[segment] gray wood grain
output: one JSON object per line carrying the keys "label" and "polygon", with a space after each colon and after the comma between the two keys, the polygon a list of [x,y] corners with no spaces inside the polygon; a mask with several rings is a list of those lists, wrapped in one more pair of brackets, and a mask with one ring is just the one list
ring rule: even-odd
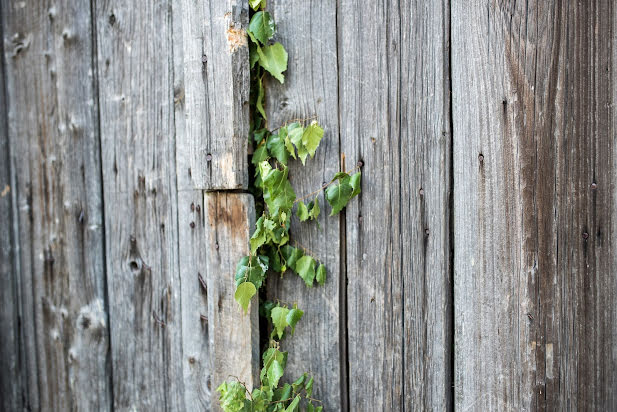
{"label": "gray wood grain", "polygon": [[449,18],[447,2],[409,1],[366,2],[340,1],[338,10],[339,110],[341,133],[341,152],[346,156],[348,169],[360,160],[364,161],[362,192],[346,209],[346,225],[347,313],[350,410],[372,410],[377,406],[384,410],[451,410],[451,304],[449,223],[450,151],[448,57]]}
{"label": "gray wood grain", "polygon": [[96,14],[102,160],[105,201],[105,223],[110,310],[114,405],[114,410],[186,410],[184,394],[182,336],[181,292],[179,258],[179,239],[175,153],[172,11],[168,1],[142,2],[138,5],[116,0],[96,2]]}
{"label": "gray wood grain", "polygon": [[208,316],[207,294],[200,281],[199,276],[205,281],[206,271],[206,244],[203,196],[202,190],[193,188],[192,174],[188,172],[191,167],[190,148],[185,128],[184,67],[182,17],[183,19],[181,3],[176,3],[171,5],[173,14],[174,94],[176,150],[176,178],[178,189],[178,251],[181,293],[182,327],[182,340],[183,358],[182,363],[185,405],[195,410],[211,410],[212,393],[213,389],[208,331]]}
{"label": "gray wood grain", "polygon": [[[316,116],[325,133],[314,159],[308,159],[305,166],[291,159],[289,176],[297,196],[302,197],[316,190],[339,170],[339,143],[337,73],[336,6],[334,1],[318,2],[273,0],[268,2],[268,9],[275,19],[277,28],[276,40],[283,44],[290,57],[284,85],[271,78],[266,82],[266,109],[269,127],[273,129],[293,119]],[[294,335],[283,342],[282,348],[289,352],[284,380],[293,381],[308,370],[315,376],[314,397],[323,401],[326,410],[341,410],[346,399],[343,386],[344,360],[341,356],[345,341],[340,337],[346,321],[340,304],[341,258],[340,216],[328,217],[329,211],[322,193],[318,197],[322,211],[317,223],[300,223],[294,215],[291,228],[292,245],[303,248],[328,269],[326,285],[307,288],[301,278],[290,272],[282,279],[275,275],[268,279],[267,292],[269,299],[296,303],[305,312]]]}
{"label": "gray wood grain", "polygon": [[[14,202],[14,195],[15,191],[13,182],[7,119],[7,106],[5,86],[3,41],[0,45],[0,216],[2,227],[0,231],[0,300],[3,304],[3,309],[0,314],[0,372],[0,409],[8,411],[21,409],[22,405],[22,397],[25,393],[25,368],[22,364],[21,348],[23,343],[19,319],[20,314],[19,295],[19,274],[17,270],[18,244],[11,222],[16,222],[17,213]],[[0,20],[0,38],[4,38],[2,34],[2,24]]]}
{"label": "gray wood grain", "polygon": [[259,368],[260,360],[258,310],[258,298],[257,294],[251,301],[248,313],[244,314],[242,309],[234,299],[235,285],[235,268],[238,261],[249,253],[249,241],[255,222],[254,200],[251,194],[220,192],[208,192],[204,197],[206,248],[206,270],[209,340],[211,357],[212,385],[212,400],[213,410],[220,410],[218,399],[219,395],[215,390],[223,381],[237,378],[251,390],[259,385]]}
{"label": "gray wood grain", "polygon": [[15,172],[15,194],[18,207],[20,258],[18,275],[20,282],[20,321],[23,326],[24,360],[22,373],[26,374],[25,408],[48,410],[107,410],[112,403],[107,365],[109,345],[105,292],[100,163],[92,58],[92,33],[90,9],[72,1],[58,1],[53,6],[20,2],[2,3],[8,106],[8,129]]}
{"label": "gray wood grain", "polygon": [[617,363],[616,280],[617,254],[615,250],[616,204],[615,85],[615,25],[617,14],[613,2],[603,1],[572,3],[533,1],[524,3],[516,2],[454,1],[452,7],[454,140],[455,189],[454,193],[456,342],[455,389],[457,410],[613,410],[617,408]]}
{"label": "gray wood grain", "polygon": [[196,188],[209,190],[247,188],[248,184],[247,163],[248,128],[249,124],[248,111],[249,76],[247,39],[245,30],[248,24],[248,1],[228,0],[206,2],[198,0],[183,0],[178,2],[182,13],[182,21],[184,64],[184,91],[186,126],[186,144],[190,157],[192,182]]}

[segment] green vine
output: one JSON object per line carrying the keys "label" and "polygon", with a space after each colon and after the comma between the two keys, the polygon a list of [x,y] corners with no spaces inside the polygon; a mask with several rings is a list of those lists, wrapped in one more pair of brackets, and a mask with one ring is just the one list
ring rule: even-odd
{"label": "green vine", "polygon": [[[251,162],[255,170],[252,189],[261,213],[250,241],[250,255],[242,258],[237,265],[235,275],[236,287],[235,298],[246,314],[251,300],[263,285],[269,272],[276,272],[282,276],[288,269],[300,276],[308,287],[326,282],[326,268],[305,248],[291,246],[289,230],[294,207],[296,218],[303,222],[316,220],[320,213],[319,194],[325,190],[325,197],[331,208],[330,216],[339,213],[351,199],[360,193],[361,173],[337,172],[330,181],[308,195],[297,198],[289,179],[288,161],[292,158],[305,164],[308,158],[312,159],[325,133],[315,118],[293,120],[273,130],[267,130],[267,119],[264,107],[264,77],[267,73],[283,84],[287,64],[288,54],[280,43],[271,43],[275,30],[275,24],[271,14],[265,11],[266,0],[248,0],[253,12],[248,28],[251,75],[251,122],[250,135],[255,147]],[[246,384],[237,379],[224,382],[216,389],[220,394],[220,404],[225,412],[266,412],[281,411],[290,412],[302,409],[311,412],[324,410],[319,400],[312,398],[314,378],[305,373],[292,383],[280,383],[287,361],[287,352],[280,351],[280,341],[293,333],[304,312],[296,306],[278,302],[263,302],[259,313],[266,318],[272,330],[267,350],[263,353],[263,368],[260,374],[261,386],[250,391]]]}

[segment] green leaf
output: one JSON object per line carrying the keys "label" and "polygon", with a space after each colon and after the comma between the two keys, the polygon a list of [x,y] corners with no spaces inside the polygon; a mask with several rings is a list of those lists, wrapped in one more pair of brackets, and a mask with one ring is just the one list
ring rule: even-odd
{"label": "green leaf", "polygon": [[265,9],[266,5],[266,0],[249,0],[249,3],[253,10],[257,11],[260,7],[263,9]]}
{"label": "green leaf", "polygon": [[310,401],[309,401],[306,408],[306,412],[313,412],[315,411],[314,407]]}
{"label": "green leaf", "polygon": [[305,386],[305,389],[308,397],[311,397],[312,395],[312,390],[314,379],[315,378],[311,377]]}
{"label": "green leaf", "polygon": [[350,200],[361,192],[361,172],[358,172],[351,176],[343,172],[338,172],[331,181],[339,180],[338,184],[334,186],[330,186],[326,191],[326,199],[332,207],[331,216],[341,211],[347,204]]}
{"label": "green leaf", "polygon": [[304,166],[305,160],[309,153],[307,149],[304,145],[302,139],[305,129],[301,127],[298,123],[293,123],[288,126],[288,131],[291,142],[296,148],[298,152],[298,156]]}
{"label": "green leaf", "polygon": [[258,146],[256,150],[254,152],[252,158],[252,163],[257,166],[259,163],[264,161],[268,158],[268,154],[267,149],[265,144],[263,144]]}
{"label": "green leaf", "polygon": [[325,284],[326,278],[326,269],[324,265],[322,264],[321,263],[317,269],[316,275],[316,279],[319,284],[323,286]]}
{"label": "green leaf", "polygon": [[284,142],[285,143],[285,147],[290,155],[295,159],[297,158],[296,156],[295,149],[293,145],[289,136],[287,135],[285,135]]}
{"label": "green leaf", "polygon": [[300,395],[296,395],[296,396],[293,400],[285,410],[285,412],[295,412],[298,407],[300,400]]}
{"label": "green leaf", "polygon": [[243,408],[246,397],[245,392],[245,388],[238,382],[223,382],[216,390],[221,394],[219,400],[221,408],[226,412],[240,412]]}
{"label": "green leaf", "polygon": [[267,374],[267,379],[270,387],[276,388],[280,379],[283,375],[284,371],[279,361],[275,359],[272,363],[268,369]]}
{"label": "green leaf", "polygon": [[358,172],[351,176],[349,184],[353,189],[352,195],[351,196],[352,198],[359,194],[361,191],[361,172]]}
{"label": "green leaf", "polygon": [[266,161],[259,164],[260,173],[263,183],[264,189],[264,199],[272,217],[278,217],[280,212],[290,211],[296,198],[295,193],[287,178],[288,174],[288,170],[285,166],[283,170],[273,169]]}
{"label": "green leaf", "polygon": [[257,46],[257,52],[259,56],[259,64],[281,83],[284,83],[284,76],[282,73],[287,70],[288,54],[282,45],[278,42],[272,45],[261,47]]}
{"label": "green leaf", "polygon": [[272,321],[279,339],[281,339],[283,335],[285,329],[288,325],[287,318],[288,312],[289,314],[289,309],[284,307],[279,306],[272,309],[271,314]]}
{"label": "green leaf", "polygon": [[264,90],[262,77],[258,77],[257,82],[258,89],[258,93],[256,103],[256,107],[257,109],[264,119],[267,119],[264,108],[263,103],[265,95],[265,90]]}
{"label": "green leaf", "polygon": [[286,262],[286,266],[291,269],[295,271],[296,269],[296,262],[303,256],[303,252],[299,249],[286,244],[281,250],[282,255]]}
{"label": "green leaf", "polygon": [[263,224],[264,216],[261,216],[256,223],[256,229],[250,239],[251,254],[255,254],[256,250],[267,241],[267,232],[264,228]]}
{"label": "green leaf", "polygon": [[309,203],[309,218],[313,220],[317,219],[320,213],[320,210],[318,198],[316,196],[315,200]]}
{"label": "green leaf", "polygon": [[260,41],[262,44],[266,45],[269,39],[273,37],[275,30],[275,26],[274,21],[271,17],[270,13],[262,11],[259,11],[253,15],[251,19],[249,24],[248,31],[252,33],[256,39]]}
{"label": "green leaf", "polygon": [[236,290],[234,297],[235,299],[240,305],[243,309],[246,314],[248,309],[251,298],[256,294],[256,290],[255,285],[251,282],[244,282],[239,285]]}
{"label": "green leaf", "polygon": [[298,205],[296,213],[301,222],[302,222],[306,221],[309,217],[309,213],[307,208],[304,202],[299,202]]}
{"label": "green leaf", "polygon": [[292,336],[295,332],[295,326],[297,323],[302,317],[304,313],[301,309],[294,308],[289,311],[289,312],[286,317],[286,320],[289,326],[291,327],[292,331]]}
{"label": "green leaf", "polygon": [[246,281],[253,283],[258,290],[261,287],[262,283],[265,279],[266,272],[268,268],[268,257],[259,255],[259,257],[254,256],[250,258],[247,256],[243,257],[238,263],[236,267],[235,280],[237,286]]}
{"label": "green leaf", "polygon": [[315,267],[316,263],[314,259],[310,256],[304,256],[297,260],[295,267],[298,274],[305,282],[308,287],[312,287],[315,276]]}
{"label": "green leaf", "polygon": [[249,54],[250,68],[253,69],[255,65],[258,61],[259,60],[259,56],[257,52],[257,44],[255,40],[255,42],[251,41],[250,43],[249,41]]}
{"label": "green leaf", "polygon": [[283,139],[281,139],[279,135],[271,135],[268,139],[267,144],[267,148],[270,154],[278,160],[282,165],[287,165],[289,154],[285,146],[285,143]]}
{"label": "green leaf", "polygon": [[315,120],[304,130],[302,137],[302,142],[312,159],[314,156],[317,148],[324,134],[324,131]]}

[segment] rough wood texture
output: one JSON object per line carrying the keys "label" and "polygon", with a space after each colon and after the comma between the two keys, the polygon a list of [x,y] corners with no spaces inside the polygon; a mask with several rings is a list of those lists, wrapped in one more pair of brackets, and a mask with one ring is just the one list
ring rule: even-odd
{"label": "rough wood texture", "polygon": [[191,174],[190,145],[185,127],[184,70],[182,16],[181,3],[174,3],[172,7],[173,16],[174,90],[176,149],[176,178],[178,189],[178,250],[181,292],[182,332],[184,400],[188,408],[198,410],[211,410],[212,392],[212,384],[207,315],[208,315],[207,294],[199,279],[200,274],[205,284],[206,268],[206,245],[203,194],[202,190],[195,189]]}
{"label": "rough wood texture", "polygon": [[[21,363],[22,359],[20,349],[23,345],[21,330],[19,322],[20,309],[19,302],[19,278],[17,268],[18,245],[14,230],[16,220],[16,212],[13,201],[15,192],[11,172],[11,163],[9,139],[7,121],[7,106],[4,79],[4,56],[3,41],[0,45],[0,223],[2,227],[0,231],[0,302],[4,302],[0,315],[0,381],[0,410],[8,411],[19,410],[22,406],[22,396],[24,392],[24,367]],[[0,30],[0,38],[4,38]]]}
{"label": "rough wood texture", "polygon": [[105,230],[107,238],[107,268],[109,288],[114,402],[114,410],[185,410],[183,379],[182,334],[180,301],[179,236],[177,206],[174,125],[172,14],[170,3],[166,1],[141,2],[138,6],[129,2],[110,0],[96,3],[96,15],[101,137],[105,202]]}
{"label": "rough wood texture", "polygon": [[[271,78],[266,84],[266,106],[269,128],[275,128],[292,119],[316,116],[326,132],[314,159],[308,159],[305,167],[298,161],[291,161],[290,178],[298,198],[306,195],[319,188],[324,181],[329,181],[339,169],[339,132],[337,111],[338,101],[337,82],[336,3],[331,1],[314,3],[298,0],[274,0],[268,2],[268,9],[276,20],[278,38],[289,52],[289,62],[284,85]],[[289,352],[285,379],[292,382],[304,372],[311,371],[315,379],[315,397],[322,400],[326,410],[341,410],[347,394],[341,394],[345,365],[341,350],[345,346],[340,334],[346,322],[340,303],[340,267],[341,263],[340,234],[340,216],[329,217],[329,208],[322,193],[318,195],[322,213],[318,220],[320,227],[315,223],[302,223],[292,217],[292,245],[306,248],[308,252],[328,268],[326,285],[307,288],[301,278],[290,272],[282,279],[273,275],[268,281],[268,298],[297,304],[305,313],[293,336],[284,341],[282,347]]]}
{"label": "rough wood texture", "polygon": [[617,183],[615,131],[616,28],[617,12],[613,1],[578,2],[544,1],[516,2],[454,1],[452,8],[455,208],[456,406],[460,410],[613,410],[617,409],[617,305],[616,198],[614,193]]}
{"label": "rough wood texture", "polygon": [[246,28],[248,24],[248,2],[244,0],[219,0],[215,1],[183,0],[179,2],[182,12],[182,20],[184,64],[184,90],[186,125],[186,141],[190,155],[192,180],[195,187],[206,190],[248,188],[247,162],[249,73]]}
{"label": "rough wood texture", "polygon": [[92,31],[90,8],[77,1],[65,0],[50,5],[37,2],[2,2],[2,23],[4,34],[8,112],[8,129],[13,159],[18,222],[19,262],[15,272],[19,279],[19,321],[23,327],[22,372],[25,376],[22,408],[36,410],[104,410],[110,408],[111,398],[108,364],[109,345],[105,293],[101,187],[97,121],[92,65]]}
{"label": "rough wood texture", "polygon": [[338,10],[341,150],[347,157],[348,168],[360,160],[364,160],[362,194],[347,207],[346,222],[349,382],[350,410],[373,410],[377,404],[382,410],[445,410],[450,408],[451,378],[451,304],[449,223],[450,155],[448,52],[448,3],[406,0],[369,3],[342,1]]}
{"label": "rough wood texture", "polygon": [[230,379],[230,375],[235,376],[250,389],[259,385],[259,366],[260,360],[258,310],[258,296],[254,297],[250,305],[248,314],[243,314],[242,309],[234,299],[235,285],[235,268],[238,261],[249,253],[249,241],[255,221],[254,201],[252,195],[239,193],[211,192],[204,195],[204,205],[206,224],[206,271],[209,334],[210,341],[212,380],[212,404],[216,410],[220,410],[218,400],[218,393],[213,390],[224,381]]}

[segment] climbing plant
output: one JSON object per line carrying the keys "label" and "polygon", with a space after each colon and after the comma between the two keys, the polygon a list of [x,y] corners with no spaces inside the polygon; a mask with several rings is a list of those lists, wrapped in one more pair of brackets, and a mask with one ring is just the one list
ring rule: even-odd
{"label": "climbing plant", "polygon": [[[267,0],[248,0],[253,11],[248,28],[251,75],[251,120],[250,135],[254,148],[251,164],[255,167],[252,188],[260,214],[255,230],[250,239],[250,253],[238,262],[235,274],[236,287],[235,299],[246,313],[252,299],[263,285],[269,272],[282,275],[289,270],[300,276],[308,287],[326,284],[326,267],[303,248],[290,245],[290,224],[293,216],[302,222],[316,220],[320,213],[319,194],[325,190],[325,197],[331,208],[331,216],[340,212],[352,198],[360,193],[361,171],[337,172],[329,182],[304,197],[297,198],[289,179],[288,162],[298,159],[303,165],[314,156],[324,135],[324,130],[315,119],[309,119],[290,121],[273,130],[267,129],[267,118],[264,108],[264,76],[269,75],[284,84],[288,55],[281,43],[272,42],[276,27],[272,15],[265,10]],[[263,302],[259,313],[266,318],[271,328],[268,347],[262,356],[263,366],[260,375],[260,386],[250,391],[244,383],[236,379],[224,382],[216,389],[220,394],[220,404],[225,412],[254,411],[297,411],[302,407],[309,412],[322,410],[321,402],[312,397],[314,378],[305,372],[292,383],[281,384],[288,354],[280,350],[280,341],[293,333],[304,312],[296,306],[277,302]]]}

